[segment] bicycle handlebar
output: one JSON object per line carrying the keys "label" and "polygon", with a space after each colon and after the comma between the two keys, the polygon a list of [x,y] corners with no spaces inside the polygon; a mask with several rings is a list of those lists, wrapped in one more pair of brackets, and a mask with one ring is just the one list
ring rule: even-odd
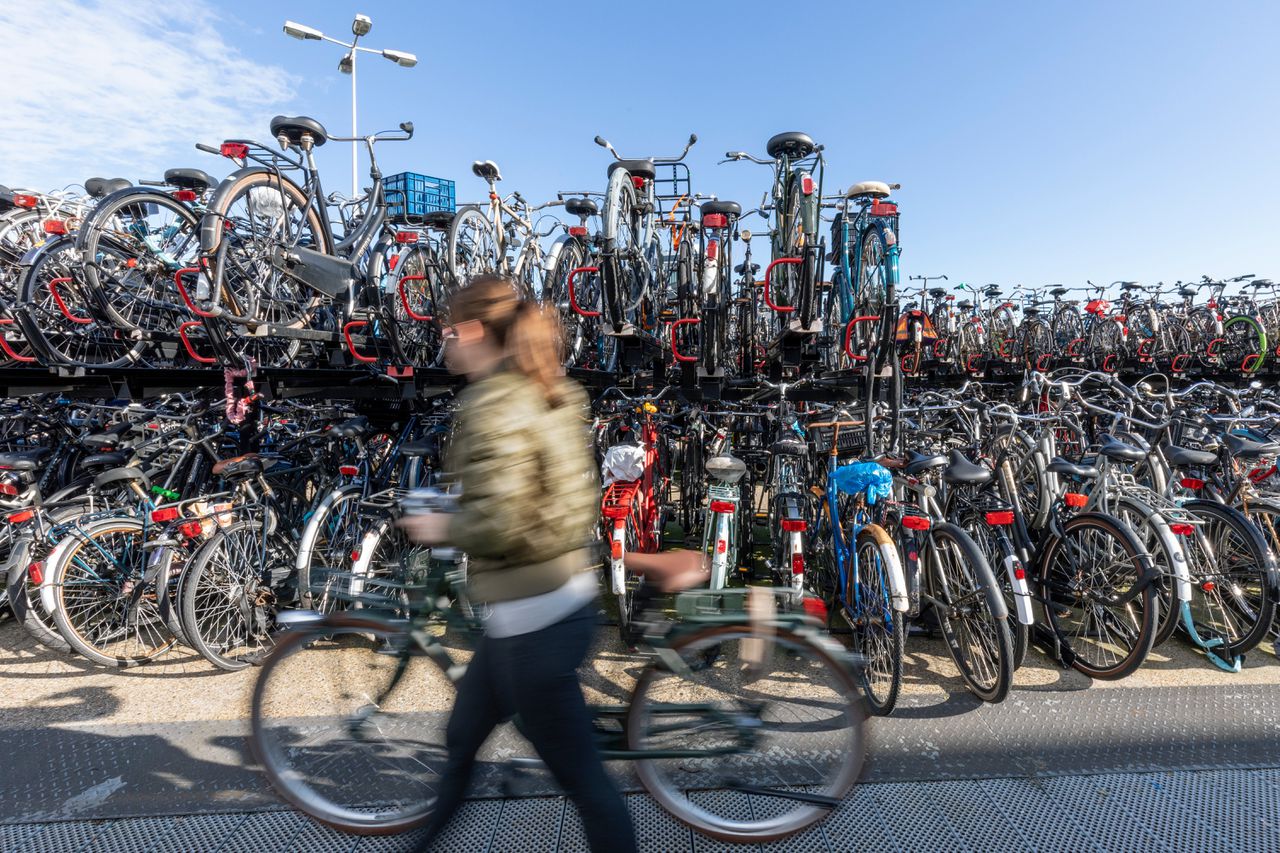
{"label": "bicycle handlebar", "polygon": [[[691,133],[683,150],[678,156],[666,157],[655,156],[650,158],[656,163],[671,164],[681,162],[698,139],[697,134]],[[596,134],[594,140],[595,144],[607,149],[612,153],[616,160],[635,159],[640,158],[623,158],[605,137]]]}

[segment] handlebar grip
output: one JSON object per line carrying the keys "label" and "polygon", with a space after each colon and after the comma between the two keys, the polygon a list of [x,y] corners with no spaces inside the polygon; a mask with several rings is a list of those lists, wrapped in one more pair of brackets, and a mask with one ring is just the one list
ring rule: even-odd
{"label": "handlebar grip", "polygon": [[221,150],[202,143],[196,143],[195,147],[199,150],[216,155],[221,156]]}

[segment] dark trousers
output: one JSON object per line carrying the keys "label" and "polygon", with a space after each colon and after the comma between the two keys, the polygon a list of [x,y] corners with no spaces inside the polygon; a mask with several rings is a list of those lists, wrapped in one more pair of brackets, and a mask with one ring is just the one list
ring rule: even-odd
{"label": "dark trousers", "polygon": [[623,799],[605,771],[594,740],[592,722],[578,682],[577,669],[586,656],[596,625],[595,605],[590,604],[564,620],[539,631],[510,638],[483,638],[459,686],[456,702],[446,730],[448,761],[440,786],[439,796],[423,848],[427,849],[460,806],[480,747],[497,724],[514,714],[520,716],[520,730],[578,808],[593,853],[632,853],[636,848],[631,819]]}

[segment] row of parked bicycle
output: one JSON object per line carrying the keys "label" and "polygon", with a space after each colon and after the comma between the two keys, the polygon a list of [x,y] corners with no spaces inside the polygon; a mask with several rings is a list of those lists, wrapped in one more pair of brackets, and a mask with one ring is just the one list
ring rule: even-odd
{"label": "row of parked bicycle", "polygon": [[[1004,699],[1033,641],[1090,678],[1122,678],[1138,669],[1154,647],[1178,634],[1215,666],[1232,673],[1276,628],[1280,547],[1279,406],[1273,390],[1198,382],[1178,390],[1159,374],[1131,386],[1104,372],[1031,373],[1021,386],[968,383],[953,391],[916,390],[897,406],[846,407],[847,384],[824,378],[760,384],[739,402],[690,402],[675,385],[642,397],[611,387],[587,411],[602,482],[599,540],[603,589],[615,600],[622,640],[635,644],[653,594],[627,566],[628,553],[657,551],[676,542],[703,550],[711,569],[707,595],[746,584],[772,585],[795,610],[819,616],[867,660],[861,682],[872,710],[889,714],[898,700],[909,625],[940,632],[968,687],[987,702]],[[254,419],[232,393],[213,404],[178,394],[144,405],[86,405],[52,397],[10,402],[1,414],[6,452],[0,454],[0,554],[6,562],[8,604],[27,631],[45,645],[117,667],[151,660],[181,641],[224,670],[258,662],[291,610],[363,609],[405,614],[424,577],[439,577],[450,600],[465,604],[466,555],[433,553],[406,540],[395,523],[413,489],[449,485],[439,462],[450,433],[450,395],[374,422],[336,405],[266,404]]]}
{"label": "row of parked bicycle", "polygon": [[[503,272],[561,314],[566,365],[612,372],[671,370],[690,380],[831,374],[874,363],[909,375],[939,371],[976,375],[1007,366],[1043,370],[1073,364],[1111,373],[1134,366],[1180,373],[1196,367],[1256,374],[1280,339],[1280,305],[1272,283],[1249,276],[1144,288],[1135,283],[1069,288],[937,287],[946,277],[917,276],[921,288],[899,284],[900,222],[892,185],[870,180],[833,193],[824,190],[824,148],[803,132],[779,133],[767,141],[765,157],[729,151],[725,162],[753,162],[771,169],[770,188],[755,209],[694,191],[685,158],[696,136],[677,155],[627,160],[600,136],[595,141],[613,154],[604,191],[566,191],[539,205],[497,189],[502,176],[493,161],[477,161],[472,170],[488,187],[487,201],[457,207],[453,182],[407,172],[383,179],[374,156],[376,142],[412,138],[413,126],[363,138],[371,163],[371,189],[356,200],[325,194],[312,151],[334,138],[313,118],[278,116],[269,128],[280,150],[246,139],[197,148],[230,159],[237,168],[220,183],[198,168],[169,169],[161,182],[89,179],[82,194],[0,190],[0,344],[8,361],[71,369],[141,365],[303,366],[340,364],[439,365],[448,294],[478,273]],[[751,224],[758,215],[768,257],[754,260]]]}

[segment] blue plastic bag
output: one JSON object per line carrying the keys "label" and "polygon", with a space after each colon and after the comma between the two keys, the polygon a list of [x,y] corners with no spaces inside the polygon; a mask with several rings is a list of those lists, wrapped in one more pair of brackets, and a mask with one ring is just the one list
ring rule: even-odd
{"label": "blue plastic bag", "polygon": [[857,462],[838,467],[829,477],[840,492],[851,494],[864,493],[868,505],[874,505],[878,500],[889,498],[892,492],[892,474],[883,466],[874,462]]}

